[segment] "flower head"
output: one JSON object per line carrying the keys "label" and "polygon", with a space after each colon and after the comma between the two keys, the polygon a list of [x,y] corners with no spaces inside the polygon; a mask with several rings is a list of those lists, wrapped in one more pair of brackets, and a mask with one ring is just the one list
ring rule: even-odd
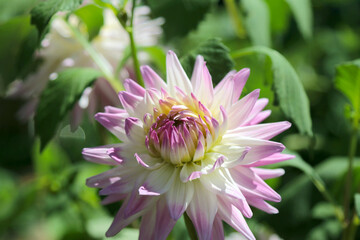
{"label": "flower head", "polygon": [[199,239],[224,239],[222,221],[226,222],[249,239],[255,239],[243,217],[251,218],[252,214],[251,206],[272,214],[278,211],[266,201],[280,202],[280,196],[265,183],[264,179],[280,176],[285,172],[281,169],[271,170],[257,167],[290,159],[291,155],[281,154],[285,147],[280,143],[268,140],[290,127],[290,122],[282,122],[263,124],[258,124],[270,115],[270,111],[262,111],[269,100],[259,98],[259,90],[255,90],[239,100],[243,88],[250,73],[249,69],[243,69],[238,72],[231,72],[213,89],[212,80],[203,58],[198,55],[190,81],[186,75],[175,53],[169,51],[167,55],[167,70],[166,83],[149,67],[145,66],[141,69],[146,89],[129,79],[125,81],[126,91],[118,93],[123,109],[106,107],[105,112],[96,114],[95,118],[122,142],[114,145],[83,149],[83,155],[86,160],[115,166],[110,170],[88,179],[87,186],[101,188],[100,194],[108,196],[103,200],[103,204],[123,200],[123,203],[107,233],[107,237],[114,235],[137,218],[141,217],[140,239],[165,239],[178,219],[186,212],[195,226]]}

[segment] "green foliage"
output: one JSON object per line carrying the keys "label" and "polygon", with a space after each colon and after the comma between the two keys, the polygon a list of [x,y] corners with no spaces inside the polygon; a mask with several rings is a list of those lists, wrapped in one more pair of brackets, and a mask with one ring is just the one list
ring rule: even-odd
{"label": "green foliage", "polygon": [[290,12],[289,8],[287,4],[284,0],[266,0],[267,4],[269,8],[270,18],[270,23],[272,32],[277,33],[282,33],[288,28],[289,22]]}
{"label": "green foliage", "polygon": [[191,76],[197,55],[201,55],[204,57],[207,66],[212,76],[213,83],[218,83],[229,71],[233,69],[234,63],[229,54],[229,49],[218,39],[210,39],[204,42],[195,49],[191,51],[186,55],[181,58],[181,62],[188,76]]}
{"label": "green foliage", "polygon": [[185,35],[196,28],[199,23],[203,20],[206,14],[211,8],[212,4],[216,1],[212,0],[148,0],[146,1],[152,11],[152,14],[157,17],[162,17],[166,20],[163,26],[165,36],[168,40],[176,37],[180,37]]}
{"label": "green foliage", "polygon": [[74,68],[65,70],[59,73],[57,79],[50,81],[47,87],[43,92],[41,96],[40,101],[35,118],[35,131],[38,136],[40,136],[42,149],[54,135],[60,122],[62,121],[67,113],[81,96],[84,89],[92,84],[95,80],[95,79],[101,75],[97,70],[82,68]]}
{"label": "green foliage", "polygon": [[360,59],[358,59],[353,61],[340,64],[337,68],[335,83],[336,88],[342,92],[349,100],[351,104],[354,111],[360,114]]}
{"label": "green foliage", "polygon": [[270,18],[268,6],[264,0],[241,0],[242,7],[245,12],[245,25],[248,33],[253,44],[256,45],[271,46],[270,22]]}
{"label": "green foliage", "polygon": [[271,61],[268,62],[271,66],[273,77],[273,82],[276,94],[278,98],[280,106],[284,113],[294,121],[300,132],[312,136],[312,126],[310,114],[309,101],[301,82],[296,72],[289,62],[278,52],[269,48],[259,46],[257,47],[252,47],[237,51],[231,55],[235,58],[250,55],[254,53],[265,54]]}
{"label": "green foliage", "polygon": [[293,13],[299,29],[301,33],[305,39],[310,39],[312,36],[313,21],[313,17],[311,5],[311,0],[286,0],[290,8]]}
{"label": "green foliage", "polygon": [[2,0],[4,1],[0,1],[0,23],[6,22],[12,18],[19,16],[24,15],[29,13],[32,7],[34,7],[38,0],[25,0],[27,1],[21,0],[16,0],[8,1]]}
{"label": "green foliage", "polygon": [[86,26],[87,28],[88,36],[89,40],[92,40],[98,34],[100,30],[103,25],[104,21],[103,13],[103,9],[93,4],[89,4],[74,11],[74,15],[75,13],[82,21]]}
{"label": "green foliage", "polygon": [[40,3],[35,6],[31,11],[31,23],[37,26],[39,32],[39,36],[42,38],[50,21],[51,17],[59,11],[72,11],[74,10],[81,4],[82,0],[48,0]]}
{"label": "green foliage", "polygon": [[360,193],[356,193],[354,197],[355,201],[355,206],[357,215],[360,219]]}
{"label": "green foliage", "polygon": [[20,16],[12,19],[0,25],[0,53],[1,51],[0,60],[0,94],[4,94],[6,90],[7,85],[16,78],[27,72],[28,68],[28,64],[31,59],[33,54],[36,47],[37,36],[36,35],[36,30],[30,23],[30,16]]}

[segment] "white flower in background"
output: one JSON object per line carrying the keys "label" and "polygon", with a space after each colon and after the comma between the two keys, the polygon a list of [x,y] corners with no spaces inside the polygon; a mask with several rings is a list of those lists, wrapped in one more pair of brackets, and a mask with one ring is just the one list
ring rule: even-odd
{"label": "white flower in background", "polygon": [[[61,13],[60,13],[52,19],[50,30],[42,43],[42,48],[38,51],[38,56],[43,59],[43,63],[35,73],[30,75],[22,82],[18,82],[10,91],[9,96],[15,98],[22,98],[28,100],[19,113],[19,118],[25,120],[32,117],[36,108],[39,96],[46,86],[48,81],[56,79],[57,73],[69,67],[96,67],[95,63],[75,37]],[[124,50],[130,43],[128,34],[121,25],[112,11],[108,9],[103,10],[104,23],[98,35],[91,42],[92,47],[109,62],[114,72],[118,63],[123,57]],[[88,88],[84,93],[79,104],[75,105],[72,115],[72,125],[73,129],[80,123],[84,109],[88,109],[91,116],[96,112],[97,104],[106,105],[118,105],[119,101],[116,93],[106,79],[98,79],[92,88]],[[134,38],[138,46],[149,46],[156,45],[158,39],[162,32],[161,26],[164,21],[160,18],[151,20],[148,16],[150,9],[146,6],[140,6],[135,8],[134,15]],[[122,79],[133,76],[132,66],[125,66],[118,77]],[[71,15],[68,20],[71,25],[78,28],[82,32],[84,32],[79,20],[75,15]],[[143,64],[146,60],[146,56],[140,57],[139,61]],[[127,8],[132,7],[128,3]]]}

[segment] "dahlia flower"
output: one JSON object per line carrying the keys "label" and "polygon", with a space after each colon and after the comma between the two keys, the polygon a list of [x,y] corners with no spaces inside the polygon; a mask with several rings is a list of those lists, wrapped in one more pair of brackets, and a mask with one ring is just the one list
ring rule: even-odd
{"label": "dahlia flower", "polygon": [[[89,55],[83,47],[78,41],[68,25],[62,13],[58,13],[54,18],[51,23],[49,32],[42,42],[42,47],[37,54],[43,59],[43,63],[35,73],[28,76],[23,82],[19,82],[11,91],[9,95],[14,98],[18,97],[28,100],[26,104],[22,109],[20,113],[20,118],[26,120],[32,116],[36,108],[39,96],[46,86],[49,80],[53,80],[57,77],[57,73],[69,67],[97,67]],[[124,55],[124,51],[130,44],[129,36],[110,9],[103,10],[104,24],[101,28],[99,33],[90,43],[95,50],[109,62],[114,71]],[[116,93],[106,79],[101,79],[95,83],[94,87],[87,89],[82,96],[82,100],[74,108],[71,122],[74,128],[80,123],[81,117],[85,108],[92,117],[95,113],[96,105],[99,104],[103,106],[120,104]],[[164,20],[160,18],[151,20],[148,16],[150,12],[150,8],[146,6],[140,6],[135,8],[134,13],[134,36],[137,46],[152,46],[156,44],[162,32],[161,26]],[[74,27],[78,28],[85,35],[87,34],[76,15],[70,15],[68,22]],[[133,75],[133,71],[132,66],[128,65],[120,72],[120,78],[123,79]],[[146,62],[148,57],[142,54],[139,60],[144,63]],[[131,9],[131,4],[127,4],[127,8]]]}
{"label": "dahlia flower", "polygon": [[100,195],[107,195],[101,203],[105,204],[123,200],[122,205],[117,214],[106,235],[112,236],[141,216],[140,239],[166,239],[177,220],[186,212],[195,226],[199,239],[224,239],[222,220],[226,222],[248,239],[255,239],[244,218],[253,217],[250,205],[271,214],[279,212],[266,201],[280,202],[281,197],[265,183],[264,179],[279,177],[285,172],[281,169],[264,169],[258,167],[290,159],[291,155],[282,154],[284,145],[268,140],[291,126],[289,122],[258,124],[271,114],[268,110],[262,111],[269,100],[259,98],[259,90],[255,90],[239,100],[243,88],[250,73],[249,69],[243,69],[238,72],[230,72],[214,89],[211,77],[202,56],[197,57],[192,76],[189,80],[174,52],[168,51],[166,62],[166,83],[149,67],[144,65],[141,69],[146,88],[141,87],[135,81],[128,79],[124,82],[126,91],[118,93],[123,109],[107,106],[105,112],[96,114],[94,118],[98,121],[119,139],[118,144],[83,149],[83,156],[87,161],[114,166],[110,170],[87,179],[87,186],[101,188]]}

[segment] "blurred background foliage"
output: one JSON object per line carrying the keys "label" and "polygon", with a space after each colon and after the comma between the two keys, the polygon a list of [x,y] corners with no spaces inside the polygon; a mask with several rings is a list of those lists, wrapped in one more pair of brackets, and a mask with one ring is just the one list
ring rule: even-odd
{"label": "blurred background foliage", "polygon": [[[246,86],[245,94],[256,88],[261,88],[260,96],[271,99],[268,107],[272,112],[269,122],[284,120],[291,117],[280,109],[281,102],[274,88],[271,57],[261,54],[244,54],[237,58],[236,52],[254,46],[265,46],[277,50],[291,63],[299,77],[309,99],[313,135],[300,133],[296,125],[275,139],[285,144],[290,151],[297,152],[297,157],[316,170],[307,172],[300,168],[286,167],[286,173],[283,177],[267,182],[281,194],[283,201],[275,205],[281,212],[275,216],[256,211],[253,218],[247,221],[258,239],[269,239],[274,233],[284,239],[340,239],[342,227],[336,218],[334,206],[329,203],[312,183],[314,173],[321,178],[336,203],[342,205],[351,130],[350,100],[335,88],[336,67],[340,64],[360,57],[360,0],[246,0],[236,1],[198,0],[194,1],[146,0],[140,4],[148,4],[151,8],[153,17],[163,17],[165,21],[163,28],[164,33],[159,46],[141,49],[152,57],[152,64],[165,77],[165,65],[164,54],[168,48],[178,53],[187,72],[191,73],[196,53],[204,54],[216,84],[230,69],[251,68],[251,74]],[[22,122],[18,120],[17,114],[24,101],[6,98],[6,91],[15,79],[22,79],[41,64],[41,60],[35,57],[41,39],[46,33],[47,27],[42,20],[48,21],[57,10],[69,10],[67,2],[73,4],[74,9],[78,8],[81,1],[67,0],[49,12],[34,18],[32,9],[39,7],[40,0],[0,0],[0,180],[0,239],[102,239],[119,205],[115,204],[102,206],[96,190],[85,186],[85,179],[103,171],[108,167],[85,162],[81,155],[82,148],[112,143],[116,140],[91,118],[85,118],[76,132],[70,131],[68,115],[60,124],[55,136],[40,154],[40,142],[35,133],[33,120]],[[102,24],[101,8],[109,2],[97,0],[92,6],[74,12],[87,24],[89,40],[96,35]],[[139,223],[135,222],[112,239],[133,239],[138,237],[137,227]],[[168,239],[187,239],[187,232],[183,221],[179,221]],[[360,183],[360,158],[354,161],[353,182]],[[121,59],[125,63],[130,58],[130,51]],[[232,229],[226,225],[226,234],[231,237]],[[236,12],[228,8],[230,3],[236,4]],[[353,184],[352,192],[356,192],[358,184]],[[355,239],[360,239],[358,232]]]}

